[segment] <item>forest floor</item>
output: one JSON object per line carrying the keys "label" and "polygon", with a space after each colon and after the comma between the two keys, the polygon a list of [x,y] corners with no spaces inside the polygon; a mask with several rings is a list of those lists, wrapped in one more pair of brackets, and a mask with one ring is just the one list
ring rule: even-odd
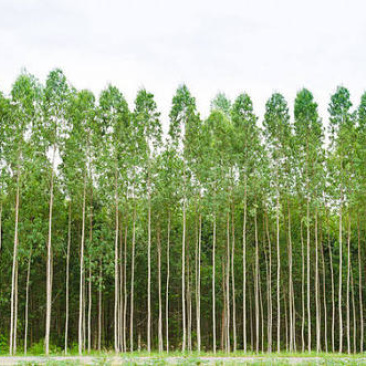
{"label": "forest floor", "polygon": [[138,354],[118,356],[111,354],[105,354],[101,355],[75,356],[6,356],[0,356],[0,365],[100,365],[176,365],[274,365],[357,365],[366,365],[366,354],[353,356],[336,354],[312,355],[312,354],[270,355],[224,355],[188,355],[184,356],[180,355],[138,355]]}

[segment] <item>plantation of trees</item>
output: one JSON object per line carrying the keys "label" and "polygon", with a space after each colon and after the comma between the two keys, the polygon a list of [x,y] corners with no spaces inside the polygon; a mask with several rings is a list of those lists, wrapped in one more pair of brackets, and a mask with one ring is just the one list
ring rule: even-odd
{"label": "plantation of trees", "polygon": [[209,118],[201,119],[194,98],[186,86],[179,86],[172,100],[167,133],[163,133],[161,116],[153,94],[143,89],[138,92],[133,108],[128,105],[122,93],[114,86],[108,86],[97,99],[89,90],[76,90],[66,79],[62,71],[57,69],[50,72],[44,85],[25,71],[16,80],[9,95],[0,94],[0,344],[1,352],[24,353],[42,347],[47,354],[61,350],[80,353],[108,349],[118,352],[146,351],[275,352],[363,352],[365,347],[364,331],[366,235],[366,92],[354,108],[347,88],[339,86],[328,102],[329,121],[322,122],[312,93],[304,88],[297,93],[292,116],[284,96],[276,92],[267,100],[263,121],[255,115],[250,95],[242,93],[232,102],[221,92],[212,102]]}

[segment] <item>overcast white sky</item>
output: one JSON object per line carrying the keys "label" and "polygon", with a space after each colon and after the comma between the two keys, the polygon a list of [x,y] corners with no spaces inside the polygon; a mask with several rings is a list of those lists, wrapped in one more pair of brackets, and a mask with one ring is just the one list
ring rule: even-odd
{"label": "overcast white sky", "polygon": [[291,107],[296,92],[304,86],[312,90],[319,104],[322,117],[327,118],[327,104],[337,85],[342,84],[350,89],[354,104],[358,105],[361,93],[366,89],[366,0],[360,0],[220,0],[103,0],[0,0],[0,90],[7,93],[23,66],[43,82],[50,69],[57,67],[62,68],[70,81],[77,88],[87,88],[98,94],[110,82],[120,88],[132,107],[137,90],[143,86],[154,93],[166,125],[172,96],[179,84],[186,83],[196,97],[201,115],[206,116],[209,110],[210,101],[218,91],[223,91],[233,100],[241,91],[247,91],[252,97],[256,112],[262,117],[265,102],[273,91],[283,92]]}

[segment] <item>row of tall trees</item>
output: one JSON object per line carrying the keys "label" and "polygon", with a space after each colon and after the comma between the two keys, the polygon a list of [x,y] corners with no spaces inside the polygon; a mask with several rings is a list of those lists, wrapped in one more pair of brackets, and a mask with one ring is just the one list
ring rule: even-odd
{"label": "row of tall trees", "polygon": [[329,122],[323,124],[318,113],[318,106],[310,91],[303,89],[295,96],[293,117],[284,96],[276,92],[267,100],[263,121],[258,121],[249,94],[242,93],[232,102],[220,92],[213,101],[208,118],[202,119],[196,108],[196,100],[185,85],[179,87],[172,101],[167,135],[163,133],[161,117],[153,95],[143,88],[138,92],[134,107],[130,109],[122,93],[115,86],[108,86],[97,99],[89,90],[75,90],[59,69],[51,71],[44,86],[35,77],[24,72],[16,80],[9,95],[0,94],[0,346],[11,354],[44,344],[46,354],[57,348],[68,352],[76,347],[80,353],[107,348],[120,352],[139,350],[230,351],[240,350],[257,352],[292,351],[363,352],[364,348],[365,209],[366,175],[366,93],[357,107],[353,109],[348,89],[338,86],[329,103]]}

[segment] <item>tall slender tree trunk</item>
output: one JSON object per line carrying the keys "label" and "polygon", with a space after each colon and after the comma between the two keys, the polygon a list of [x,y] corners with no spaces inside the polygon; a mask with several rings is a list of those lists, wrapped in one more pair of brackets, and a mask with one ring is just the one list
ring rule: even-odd
{"label": "tall slender tree trunk", "polygon": [[197,310],[196,308],[197,316],[197,351],[200,352],[201,350],[201,316],[200,318],[201,312],[201,248],[202,228],[202,224],[201,203],[201,197],[199,197],[199,225],[198,246],[198,256],[197,267],[198,265],[197,271],[198,269],[197,278]]}
{"label": "tall slender tree trunk", "polygon": [[148,287],[147,291],[148,305],[147,331],[147,350],[150,354],[151,350],[151,203],[150,180],[150,172],[148,172],[148,180],[147,184],[148,194]]}
{"label": "tall slender tree trunk", "polygon": [[165,321],[166,339],[166,348],[167,354],[169,351],[169,296],[170,274],[170,234],[171,214],[169,210],[168,212],[168,218],[167,239],[167,267],[166,288],[166,311],[165,309],[166,317]]}
{"label": "tall slender tree trunk", "polygon": [[[352,301],[352,305],[353,325],[353,353],[356,354],[357,350],[357,342],[356,338],[357,330],[357,319],[355,301],[354,286],[353,271],[351,267],[350,273],[351,271],[351,292],[352,298],[351,296]],[[351,266],[352,267],[352,263]]]}
{"label": "tall slender tree trunk", "polygon": [[99,263],[99,276],[98,295],[98,343],[97,347],[99,352],[101,350],[102,340],[102,292],[103,290],[102,286],[103,282],[103,272],[102,261],[100,258]]}
{"label": "tall slender tree trunk", "polygon": [[316,310],[316,348],[317,352],[321,352],[321,316],[320,297],[319,274],[319,255],[318,232],[318,219],[317,208],[315,211],[315,288]]}
{"label": "tall slender tree trunk", "polygon": [[13,337],[16,333],[16,321],[15,323],[16,314],[15,316],[16,311],[15,307],[16,301],[17,278],[18,258],[18,245],[19,239],[18,241],[19,210],[20,188],[20,173],[18,168],[17,179],[16,199],[15,208],[15,217],[14,240],[13,254],[12,275],[11,302],[11,313],[10,336],[10,348],[9,352],[11,356],[15,353],[14,340],[17,336]]}
{"label": "tall slender tree trunk", "polygon": [[226,292],[226,347],[226,352],[230,353],[230,347],[231,349],[230,342],[230,214],[228,211],[227,216],[227,225],[226,232],[227,236],[226,251],[226,261],[227,259],[226,268],[226,274],[225,278],[226,284],[225,288]]}
{"label": "tall slender tree trunk", "polygon": [[306,219],[307,225],[307,309],[308,331],[308,351],[311,352],[311,347],[312,347],[311,343],[312,339],[311,328],[311,288],[310,267],[311,260],[310,255],[311,257],[310,250],[310,198],[308,198],[307,201],[307,221]]}
{"label": "tall slender tree trunk", "polygon": [[65,293],[66,298],[65,311],[65,342],[64,351],[66,355],[68,351],[68,341],[69,319],[69,293],[70,271],[70,260],[71,238],[71,201],[69,202],[68,217],[68,236],[67,243],[66,264],[66,295]]}
{"label": "tall slender tree trunk", "polygon": [[351,254],[351,221],[349,213],[348,216],[348,222],[347,255],[347,273],[346,294],[346,320],[347,342],[347,351],[349,355],[351,352],[351,348],[350,327],[350,282]]}
{"label": "tall slender tree trunk", "polygon": [[363,352],[364,338],[364,325],[363,304],[363,288],[362,267],[362,263],[361,242],[360,228],[359,219],[358,222],[357,226],[358,238],[358,273],[359,278],[358,280],[359,304],[359,308],[360,330],[360,341],[359,350],[361,354]]}
{"label": "tall slender tree trunk", "polygon": [[[134,287],[135,265],[135,251],[136,229],[136,203],[134,202],[133,220],[132,237],[131,260],[131,288],[130,293],[131,291],[130,300],[130,351],[133,352],[134,348]],[[135,193],[133,188],[133,195]],[[136,199],[134,196],[134,200]]]}
{"label": "tall slender tree trunk", "polygon": [[339,276],[338,299],[339,321],[339,352],[342,353],[343,349],[343,328],[342,307],[342,275],[343,271],[342,268],[343,262],[342,245],[343,247],[342,240],[342,215],[343,195],[343,191],[341,191],[341,201],[339,211]]}
{"label": "tall slender tree trunk", "polygon": [[[92,260],[91,256],[92,250],[89,251],[89,253],[90,259],[89,265],[88,282],[88,353],[92,352],[91,351],[92,345],[92,325],[91,321],[92,309],[92,263],[91,265]],[[93,235],[93,189],[92,192],[91,201],[90,214],[89,235],[89,243],[90,247],[92,247]]]}
{"label": "tall slender tree trunk", "polygon": [[244,175],[244,200],[243,223],[243,252],[242,256],[243,266],[243,318],[243,348],[244,352],[247,352],[247,333],[246,304],[247,300],[246,299],[246,235],[247,213],[247,178],[245,173]]}
{"label": "tall slender tree trunk", "polygon": [[28,322],[29,314],[29,297],[30,277],[31,268],[32,254],[32,244],[31,246],[28,261],[27,269],[26,282],[26,289],[25,310],[25,320],[24,341],[24,352],[25,356],[27,354],[28,342],[28,326],[29,320]]}
{"label": "tall slender tree trunk", "polygon": [[322,278],[323,282],[323,296],[324,316],[324,338],[325,352],[329,353],[328,352],[328,317],[327,302],[326,281],[326,271],[325,262],[324,251],[323,240],[320,241],[321,249],[322,270],[323,276]]}
{"label": "tall slender tree trunk", "polygon": [[115,286],[114,309],[114,348],[116,353],[120,352],[119,351],[118,340],[118,314],[119,292],[119,277],[118,254],[118,240],[119,228],[118,205],[118,185],[117,170],[116,168],[115,177],[115,242],[114,255],[115,255],[114,262],[114,270],[115,280],[114,278]]}
{"label": "tall slender tree trunk", "polygon": [[213,351],[215,355],[216,353],[216,214],[214,211],[213,218],[213,239],[212,260],[212,323],[213,331],[212,329],[213,341]]}
{"label": "tall slender tree trunk", "polygon": [[52,259],[52,220],[53,212],[54,190],[54,168],[56,149],[56,144],[54,144],[53,148],[51,177],[50,192],[49,217],[48,237],[47,244],[47,251],[46,286],[46,305],[45,344],[45,352],[47,356],[49,355],[50,335],[51,318],[52,296]]}
{"label": "tall slender tree trunk", "polygon": [[254,215],[255,235],[255,276],[254,280],[255,300],[255,335],[256,333],[255,350],[257,354],[259,351],[259,340],[260,332],[259,328],[260,324],[260,320],[259,297],[259,253],[258,232],[257,217],[257,213],[256,211]]}
{"label": "tall slender tree trunk", "polygon": [[269,229],[268,219],[268,215],[266,213],[265,217],[266,223],[266,232],[268,243],[268,332],[267,330],[268,338],[268,352],[271,353],[272,351],[272,323],[273,319],[272,310],[272,249],[270,236]]}
{"label": "tall slender tree trunk", "polygon": [[296,335],[295,331],[295,327],[294,316],[295,310],[293,306],[293,273],[292,264],[293,260],[292,249],[292,232],[291,219],[290,202],[288,202],[288,257],[289,265],[288,263],[289,269],[289,286],[288,290],[289,294],[289,336],[289,342],[290,352],[294,352],[295,337]]}
{"label": "tall slender tree trunk", "polygon": [[[182,276],[181,280],[182,286],[182,322],[183,328],[182,351],[185,352],[186,348],[186,306],[185,291],[186,293],[185,284],[185,263],[186,231],[186,198],[184,195],[183,199],[182,226]],[[186,181],[186,173],[184,167],[183,178],[184,189],[185,189]]]}
{"label": "tall slender tree trunk", "polygon": [[[332,313],[331,332],[332,352],[335,352],[335,316],[336,312],[335,299],[335,285],[334,276],[333,261],[332,250],[330,242],[330,233],[328,233],[328,242],[329,260],[330,264],[331,280],[331,289],[332,309]],[[329,223],[328,224],[328,230],[330,230]]]}
{"label": "tall slender tree trunk", "polygon": [[127,291],[127,251],[128,229],[128,221],[126,224],[125,230],[124,251],[124,263],[123,267],[124,275],[123,292],[124,298],[123,305],[124,303],[123,312],[123,348],[124,352],[127,352],[127,302],[128,298]]}
{"label": "tall slender tree trunk", "polygon": [[158,323],[158,344],[159,352],[163,352],[163,325],[162,308],[162,304],[161,273],[161,248],[160,231],[160,227],[159,225],[157,232],[158,255],[158,304],[159,308]]}
{"label": "tall slender tree trunk", "polygon": [[234,207],[234,203],[232,198],[232,212],[231,216],[232,224],[232,253],[231,264],[232,296],[232,311],[233,339],[233,352],[236,352],[237,348],[237,337],[236,316],[236,303],[235,282],[235,226]]}
{"label": "tall slender tree trunk", "polygon": [[84,255],[85,233],[85,217],[86,195],[86,176],[84,173],[83,203],[82,210],[82,231],[81,236],[80,259],[80,269],[79,292],[79,316],[78,339],[78,350],[80,356],[83,350],[83,343],[84,345],[83,337],[85,330],[83,326],[84,306]]}
{"label": "tall slender tree trunk", "polygon": [[303,223],[301,219],[300,229],[301,233],[301,246],[302,266],[301,289],[302,289],[302,321],[301,328],[302,348],[302,352],[306,351],[305,350],[305,338],[304,334],[305,324],[305,265],[304,248],[303,227]]}
{"label": "tall slender tree trunk", "polygon": [[280,285],[280,276],[281,268],[280,247],[280,225],[279,220],[280,220],[279,216],[280,212],[280,203],[279,196],[278,183],[277,181],[276,198],[276,229],[277,263],[277,352],[280,352],[281,343],[281,308]]}

